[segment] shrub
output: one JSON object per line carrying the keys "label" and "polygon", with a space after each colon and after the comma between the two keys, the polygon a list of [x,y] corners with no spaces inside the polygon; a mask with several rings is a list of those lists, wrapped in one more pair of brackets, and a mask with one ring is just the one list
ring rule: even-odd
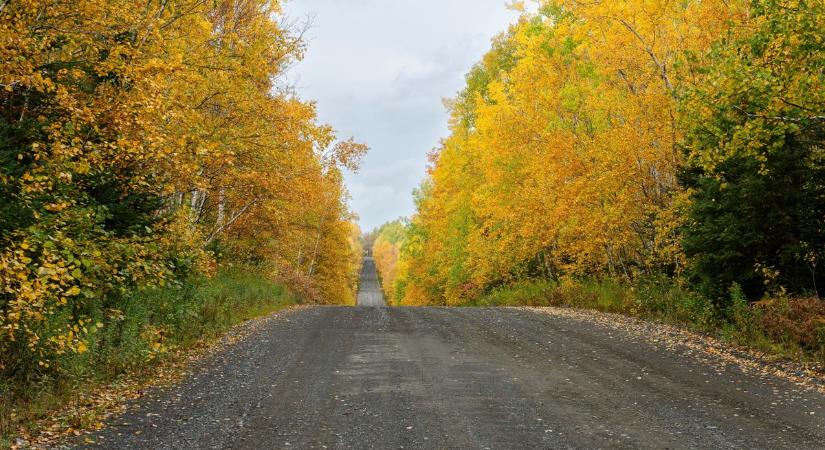
{"label": "shrub", "polygon": [[674,283],[673,280],[663,275],[641,278],[635,285],[635,296],[637,311],[633,311],[643,316],[652,317],[683,324],[687,324],[699,329],[708,330],[718,325],[718,316],[717,311],[713,304],[708,298]]}
{"label": "shrub", "polygon": [[787,346],[799,347],[803,351],[816,355],[821,359],[825,359],[825,301],[816,298],[798,299],[782,298],[764,300],[754,304],[753,308],[759,312],[760,321],[759,326],[771,340],[782,343]]}
{"label": "shrub", "polygon": [[470,303],[476,306],[546,306],[559,305],[558,296],[556,292],[558,285],[552,281],[546,280],[525,280],[514,284],[497,287],[487,294]]}

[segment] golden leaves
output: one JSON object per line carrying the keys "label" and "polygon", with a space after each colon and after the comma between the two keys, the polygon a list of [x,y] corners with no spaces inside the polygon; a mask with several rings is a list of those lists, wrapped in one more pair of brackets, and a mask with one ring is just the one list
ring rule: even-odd
{"label": "golden leaves", "polygon": [[[0,180],[32,219],[32,225],[15,229],[6,248],[0,248],[0,289],[4,302],[0,311],[0,354],[6,357],[11,341],[22,341],[47,369],[56,355],[89,351],[85,337],[104,326],[89,326],[89,317],[69,317],[74,310],[96,310],[103,296],[117,297],[136,289],[164,285],[189,272],[213,273],[217,262],[212,251],[216,247],[227,261],[252,261],[297,272],[325,302],[351,302],[360,252],[356,247],[340,169],[356,169],[367,147],[352,140],[338,142],[333,129],[317,122],[314,106],[278,89],[275,82],[289,60],[301,57],[299,38],[278,24],[278,2],[254,0],[248,2],[184,0],[150,3],[137,9],[130,0],[31,1],[10,3],[0,14],[0,84],[7,116],[40,128],[16,152],[21,175]],[[155,210],[132,211],[134,198],[157,205]],[[152,351],[166,351],[160,340],[151,340]]]}
{"label": "golden leaves", "polygon": [[683,263],[675,236],[674,197],[679,190],[675,175],[682,156],[676,146],[680,134],[675,122],[676,86],[694,75],[683,62],[683,55],[707,49],[739,10],[721,1],[670,2],[655,0],[616,2],[584,2],[572,1],[544,2],[538,13],[527,13],[503,35],[467,77],[467,87],[451,105],[451,135],[441,146],[431,175],[433,185],[419,202],[411,233],[420,239],[401,253],[401,283],[407,285],[406,303],[458,303],[469,299],[482,288],[528,275],[556,278],[561,274],[631,276],[635,273]]}

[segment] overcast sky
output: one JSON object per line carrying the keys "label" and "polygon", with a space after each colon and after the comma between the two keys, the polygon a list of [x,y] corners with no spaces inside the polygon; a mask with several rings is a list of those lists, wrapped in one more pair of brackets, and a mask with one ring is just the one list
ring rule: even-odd
{"label": "overcast sky", "polygon": [[354,137],[372,147],[359,173],[347,176],[352,208],[360,217],[361,228],[367,232],[387,221],[411,214],[414,210],[411,193],[425,175],[426,155],[447,133],[447,117],[441,98],[451,98],[462,88],[465,74],[490,47],[490,40],[518,17],[505,7],[505,0],[288,0],[285,13],[292,19],[312,18],[312,27],[307,34],[308,52],[305,59],[292,69],[290,77],[302,98],[316,100],[321,121],[336,127],[341,138]]}

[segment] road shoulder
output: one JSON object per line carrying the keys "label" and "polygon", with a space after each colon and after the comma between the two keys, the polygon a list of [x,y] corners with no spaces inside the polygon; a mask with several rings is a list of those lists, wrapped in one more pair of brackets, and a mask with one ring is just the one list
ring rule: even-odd
{"label": "road shoulder", "polygon": [[731,344],[709,335],[694,332],[678,326],[636,318],[619,314],[559,307],[515,307],[524,310],[602,326],[609,329],[623,332],[635,339],[646,342],[654,346],[718,368],[734,365],[740,368],[743,372],[761,376],[777,377],[791,382],[804,390],[814,391],[825,394],[825,368],[817,364],[792,361]]}
{"label": "road shoulder", "polygon": [[31,434],[22,433],[12,445],[11,449],[22,448],[31,449],[63,447],[91,443],[87,435],[104,429],[108,421],[125,413],[131,408],[136,407],[144,397],[151,393],[161,392],[182,383],[191,373],[201,367],[209,364],[211,360],[252,336],[272,321],[283,320],[296,311],[306,308],[306,306],[290,305],[274,313],[238,324],[217,338],[201,342],[198,346],[177,351],[155,367],[140,375],[126,374],[115,382],[81,393],[62,408],[36,424],[36,432]]}

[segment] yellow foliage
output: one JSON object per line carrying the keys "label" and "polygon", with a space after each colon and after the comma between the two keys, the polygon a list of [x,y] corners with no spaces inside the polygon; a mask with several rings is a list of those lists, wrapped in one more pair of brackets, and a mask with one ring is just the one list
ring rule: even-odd
{"label": "yellow foliage", "polygon": [[354,302],[354,267],[360,254],[350,244],[352,232],[340,168],[356,169],[366,147],[351,140],[339,142],[330,127],[317,123],[314,105],[301,101],[276,81],[290,63],[302,56],[303,43],[279,22],[280,2],[267,0],[177,0],[135,3],[129,0],[33,0],[0,3],[0,102],[3,121],[28,133],[15,150],[17,167],[0,175],[0,187],[28,219],[0,233],[0,354],[5,359],[20,340],[46,366],[51,356],[87,350],[85,337],[90,331],[79,325],[86,317],[67,318],[71,311],[94,311],[101,299],[149,286],[162,286],[190,273],[213,273],[218,262],[252,262],[272,267],[273,276],[295,281],[319,295],[306,300],[339,303]]}
{"label": "yellow foliage", "polygon": [[451,135],[435,154],[430,187],[424,190],[412,227],[409,250],[402,252],[402,283],[406,288],[404,304],[457,304],[475,297],[488,287],[523,277],[604,274],[625,278],[655,270],[679,271],[684,263],[675,236],[674,196],[680,195],[676,175],[682,157],[677,145],[681,136],[675,122],[679,84],[693,76],[682,63],[685,55],[703,51],[742,13],[741,2],[636,0],[583,2],[562,0],[541,2],[539,13],[527,13],[505,34],[494,40],[493,48],[467,76],[467,87],[451,105]]}
{"label": "yellow foliage", "polygon": [[380,235],[375,241],[372,252],[377,270],[380,276],[382,288],[387,299],[392,299],[394,296],[394,284],[397,277],[397,265],[400,249],[400,244],[390,242]]}

